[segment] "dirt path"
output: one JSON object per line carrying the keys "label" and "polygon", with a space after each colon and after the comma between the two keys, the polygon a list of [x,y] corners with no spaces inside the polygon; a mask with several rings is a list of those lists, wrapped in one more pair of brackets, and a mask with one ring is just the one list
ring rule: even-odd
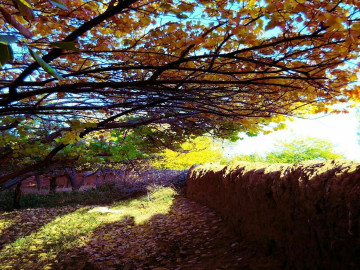
{"label": "dirt path", "polygon": [[281,269],[278,263],[272,258],[265,255],[246,243],[239,240],[228,228],[221,219],[211,210],[187,199],[182,196],[178,196],[175,201],[170,212],[165,215],[156,215],[143,225],[135,225],[130,217],[126,222],[112,223],[111,225],[98,228],[85,248],[81,248],[69,250],[64,254],[59,254],[56,269],[78,270],[83,269],[155,269],[159,270],[172,269],[192,269]]}

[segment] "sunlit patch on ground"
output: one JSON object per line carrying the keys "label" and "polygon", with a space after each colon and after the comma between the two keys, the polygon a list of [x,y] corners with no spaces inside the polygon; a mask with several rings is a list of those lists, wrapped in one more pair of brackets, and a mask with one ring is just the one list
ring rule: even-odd
{"label": "sunlit patch on ground", "polygon": [[[101,225],[116,222],[123,220],[128,223],[131,218],[134,224],[138,224],[147,220],[156,214],[166,214],[170,209],[174,196],[176,193],[172,188],[164,188],[153,192],[141,198],[118,203],[108,207],[109,212],[91,211],[91,207],[83,207],[76,210],[74,207],[68,207],[69,214],[56,217],[55,219],[41,227],[27,236],[17,238],[15,241],[4,246],[0,253],[0,269],[13,269],[17,268],[30,269],[52,268],[52,263],[56,263],[56,259],[59,253],[75,247],[84,247],[92,236],[95,229]],[[17,226],[3,217],[2,227]],[[37,220],[35,216],[33,220],[29,219],[26,222],[29,229],[37,224],[32,224]],[[56,213],[50,211],[43,213],[51,216]],[[23,210],[20,214],[27,211]],[[31,212],[35,210],[27,210]],[[19,225],[25,225],[20,223]]]}
{"label": "sunlit patch on ground", "polygon": [[[215,213],[207,208],[178,195],[174,189],[170,188],[155,188],[145,196],[118,202],[108,205],[82,207],[78,206],[67,206],[55,208],[47,208],[29,209],[0,214],[0,220],[5,220],[4,215],[13,223],[4,230],[8,232],[16,231],[13,237],[8,239],[0,251],[0,269],[52,269],[56,270],[103,269],[109,270],[114,269],[248,269],[276,269],[277,265],[273,258],[268,257],[238,239]],[[3,233],[0,238],[5,238]]]}
{"label": "sunlit patch on ground", "polygon": [[7,229],[13,225],[15,222],[16,224],[16,217],[10,217],[7,213],[3,213],[5,214],[0,215],[0,235],[2,235],[5,231]]}

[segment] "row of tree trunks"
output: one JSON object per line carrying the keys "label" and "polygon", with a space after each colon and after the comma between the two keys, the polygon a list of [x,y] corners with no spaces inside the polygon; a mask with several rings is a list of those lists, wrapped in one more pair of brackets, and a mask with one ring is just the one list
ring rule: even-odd
{"label": "row of tree trunks", "polygon": [[[107,177],[105,176],[107,175],[103,176],[97,173],[98,171],[88,173],[82,176],[81,181],[77,181],[76,176],[77,173],[75,169],[66,169],[66,173],[65,175],[69,181],[71,185],[73,191],[75,190],[79,190],[80,188],[84,183],[87,177],[91,176],[95,174],[96,174],[96,187],[97,189],[100,185],[101,181],[102,180]],[[20,201],[21,199],[22,191],[21,189],[22,185],[22,181],[20,181],[16,186],[14,194],[13,207],[15,209],[20,209],[21,207]],[[56,193],[57,183],[57,177],[60,176],[55,174],[57,173],[52,172],[49,180],[50,182],[49,190],[49,194],[52,194]],[[42,187],[41,182],[41,176],[39,175],[35,175],[35,179],[36,185],[37,190],[40,191]]]}

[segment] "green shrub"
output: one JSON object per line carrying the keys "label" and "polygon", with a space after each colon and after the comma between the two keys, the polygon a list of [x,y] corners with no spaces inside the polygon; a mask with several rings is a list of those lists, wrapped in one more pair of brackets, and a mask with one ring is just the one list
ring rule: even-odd
{"label": "green shrub", "polygon": [[[55,207],[69,205],[79,205],[100,204],[104,204],[113,202],[122,198],[124,194],[120,189],[114,188],[113,183],[108,185],[104,185],[97,189],[91,189],[83,191],[59,192],[51,194],[23,194],[21,197],[21,207],[25,209],[27,208],[48,207]],[[13,191],[4,191],[0,193],[0,211],[7,211],[12,210],[13,206]]]}

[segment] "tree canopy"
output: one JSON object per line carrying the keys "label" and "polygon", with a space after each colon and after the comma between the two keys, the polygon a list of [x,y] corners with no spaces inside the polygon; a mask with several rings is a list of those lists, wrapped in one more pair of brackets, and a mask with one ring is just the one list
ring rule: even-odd
{"label": "tree canopy", "polygon": [[339,153],[335,150],[335,146],[331,143],[323,139],[314,137],[307,137],[305,138],[297,138],[290,140],[285,140],[279,141],[276,145],[277,147],[275,151],[270,152],[266,153],[264,157],[256,153],[255,154],[238,156],[232,159],[233,161],[240,160],[255,162],[280,163],[295,163],[308,160],[318,160],[322,161],[324,160],[341,159],[345,158],[343,154]]}
{"label": "tree canopy", "polygon": [[192,165],[197,164],[209,163],[222,161],[224,159],[223,154],[223,150],[220,143],[212,141],[212,139],[208,137],[202,136],[186,142],[181,145],[181,151],[175,151],[168,149],[166,149],[160,153],[155,161],[150,164],[155,168],[163,169],[184,170],[189,169]]}
{"label": "tree canopy", "polygon": [[122,137],[136,133],[139,140],[153,145],[150,150],[175,147],[192,137],[207,134],[223,138],[235,139],[240,130],[254,135],[270,123],[281,123],[285,116],[334,111],[332,105],[358,99],[359,89],[354,83],[359,62],[360,2],[352,0],[309,1],[301,0],[249,0],[245,1],[223,0],[216,1],[200,0],[130,0],[91,1],[74,0],[0,0],[0,130],[2,134],[0,159],[3,169],[0,178],[0,186],[61,160],[67,146],[91,139],[92,132],[117,128]]}

